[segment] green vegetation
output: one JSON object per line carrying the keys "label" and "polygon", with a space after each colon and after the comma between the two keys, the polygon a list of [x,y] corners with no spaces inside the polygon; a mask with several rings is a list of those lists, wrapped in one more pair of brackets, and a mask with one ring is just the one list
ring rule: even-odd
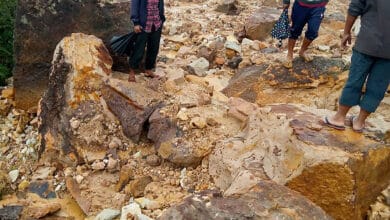
{"label": "green vegetation", "polygon": [[16,0],[0,0],[0,85],[5,85],[5,79],[12,75],[12,69],[14,64],[13,57],[13,38],[14,20],[15,16]]}

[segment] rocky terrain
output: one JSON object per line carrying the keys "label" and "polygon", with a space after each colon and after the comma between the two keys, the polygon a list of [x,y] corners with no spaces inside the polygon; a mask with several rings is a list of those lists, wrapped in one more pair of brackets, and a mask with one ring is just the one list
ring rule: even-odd
{"label": "rocky terrain", "polygon": [[[127,82],[126,66],[117,67],[119,58],[110,54],[103,35],[98,37],[84,33],[75,33],[64,38],[56,45],[45,92],[36,108],[17,108],[18,84],[1,89],[0,110],[0,219],[237,219],[365,219],[390,219],[390,90],[376,113],[369,118],[366,131],[361,135],[348,128],[342,132],[329,129],[321,123],[321,119],[336,110],[338,98],[347,76],[351,50],[341,51],[338,46],[343,28],[347,1],[335,0],[329,3],[319,37],[309,50],[316,56],[312,63],[305,63],[297,58],[293,70],[284,69],[280,64],[286,53],[285,45],[279,49],[276,41],[269,38],[269,33],[280,12],[280,2],[273,0],[256,1],[212,0],[169,0],[165,2],[167,21],[164,28],[156,72],[162,78],[153,80],[138,73],[135,84]],[[118,1],[98,1],[108,7]],[[26,106],[31,104],[26,96]],[[18,94],[26,94],[27,89]]]}

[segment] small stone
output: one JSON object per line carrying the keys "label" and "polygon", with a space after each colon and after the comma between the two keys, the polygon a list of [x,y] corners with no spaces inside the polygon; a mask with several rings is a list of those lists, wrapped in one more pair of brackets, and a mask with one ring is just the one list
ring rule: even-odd
{"label": "small stone", "polygon": [[144,177],[139,178],[130,182],[125,188],[125,192],[126,194],[130,194],[135,198],[143,196],[144,192],[144,190],[148,184],[152,182],[153,181],[152,177],[148,176],[144,176]]}
{"label": "small stone", "polygon": [[234,50],[230,49],[226,49],[225,54],[228,59],[232,59],[235,55],[236,57],[236,52]]}
{"label": "small stone", "polygon": [[13,170],[8,173],[10,174],[8,174],[11,181],[13,183],[16,181],[19,175],[19,170]]}
{"label": "small stone", "polygon": [[128,184],[130,180],[134,178],[134,172],[130,165],[126,164],[128,165],[123,166],[120,171],[119,176],[119,180],[115,187],[115,189],[117,192],[121,191],[124,186]]}
{"label": "small stone", "polygon": [[109,170],[113,170],[117,168],[118,164],[118,160],[116,160],[111,157],[108,159],[107,168]]}
{"label": "small stone", "polygon": [[158,156],[154,154],[150,155],[148,155],[146,159],[146,163],[151,166],[159,166],[161,163],[161,158]]}
{"label": "small stone", "polygon": [[142,214],[140,206],[136,203],[132,203],[126,206],[122,207],[121,217],[120,220],[136,219],[143,220],[153,220],[147,216],[143,214]]}
{"label": "small stone", "polygon": [[233,57],[228,63],[228,66],[233,69],[239,68],[238,67],[240,63],[241,63],[243,59],[239,56],[235,56],[237,57]]}
{"label": "small stone", "polygon": [[96,161],[91,165],[93,166],[91,166],[93,170],[103,170],[105,167],[105,163],[101,161]]}
{"label": "small stone", "polygon": [[69,177],[73,175],[74,171],[73,168],[69,167],[68,167],[66,169],[65,167],[64,173],[65,177]]}
{"label": "small stone", "polygon": [[156,201],[155,201],[142,197],[143,198],[139,198],[135,199],[135,202],[139,204],[142,209],[146,208],[148,210],[153,210],[158,209],[162,206]]}
{"label": "small stone", "polygon": [[228,49],[232,50],[238,53],[241,53],[241,46],[236,43],[237,42],[231,41],[227,41],[225,44],[225,48]]}
{"label": "small stone", "polygon": [[121,212],[119,210],[109,209],[105,209],[99,213],[94,220],[110,220],[114,219],[118,216],[119,216]]}
{"label": "small stone", "polygon": [[85,178],[81,175],[77,175],[75,178],[77,183],[80,184],[81,184],[84,179]]}
{"label": "small stone", "polygon": [[326,52],[330,51],[330,46],[324,45],[320,45],[319,44],[318,49],[323,52]]}
{"label": "small stone", "polygon": [[209,68],[209,61],[206,59],[202,57],[197,60],[193,61],[192,63],[188,65],[189,72],[193,74],[195,74],[199,76],[205,76],[206,74],[206,72]]}
{"label": "small stone", "polygon": [[1,91],[1,96],[5,99],[13,99],[15,94],[15,91],[13,87],[9,87],[11,88],[6,88]]}
{"label": "small stone", "polygon": [[206,120],[204,118],[198,117],[196,117],[192,119],[190,123],[192,127],[196,128],[200,128],[201,129],[206,127],[207,125]]}
{"label": "small stone", "polygon": [[75,130],[79,128],[80,124],[80,121],[76,119],[72,119],[70,122],[70,124],[73,130],[74,129]]}
{"label": "small stone", "polygon": [[37,219],[44,217],[48,215],[56,212],[61,209],[61,205],[59,203],[51,202],[52,203],[42,204],[36,205],[28,207],[26,211],[27,215],[30,217]]}
{"label": "small stone", "polygon": [[118,148],[122,146],[122,142],[119,138],[115,137],[112,137],[114,138],[110,141],[109,146],[110,149],[114,149]]}
{"label": "small stone", "polygon": [[178,113],[176,117],[181,120],[184,121],[188,120],[189,119],[185,109],[181,109]]}
{"label": "small stone", "polygon": [[28,188],[29,184],[30,184],[29,181],[25,180],[23,180],[18,186],[18,190],[21,191],[23,191]]}
{"label": "small stone", "polygon": [[222,57],[216,57],[216,59],[214,61],[215,64],[218,65],[223,65],[225,63],[225,59]]}

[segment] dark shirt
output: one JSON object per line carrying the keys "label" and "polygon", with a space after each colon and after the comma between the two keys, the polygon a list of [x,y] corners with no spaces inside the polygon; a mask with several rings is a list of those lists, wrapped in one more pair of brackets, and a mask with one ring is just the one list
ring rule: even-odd
{"label": "dark shirt", "polygon": [[[148,0],[131,0],[131,21],[132,21],[134,25],[141,25],[144,30],[146,28],[147,18],[147,6]],[[161,20],[162,24],[165,20],[164,7],[164,0],[159,0],[158,8],[159,10],[159,16]]]}
{"label": "dark shirt", "polygon": [[359,52],[372,56],[381,58],[390,59],[390,0],[351,0],[348,11],[350,15],[356,17],[361,16],[361,27],[354,48]]}

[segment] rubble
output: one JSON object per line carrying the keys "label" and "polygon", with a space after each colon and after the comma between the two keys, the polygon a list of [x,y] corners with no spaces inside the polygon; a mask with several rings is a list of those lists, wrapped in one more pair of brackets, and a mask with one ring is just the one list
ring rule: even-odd
{"label": "rubble", "polygon": [[[0,191],[3,196],[0,206],[7,210],[10,205],[21,205],[13,211],[23,219],[28,216],[18,209],[42,208],[30,194],[37,194],[45,201],[60,203],[61,209],[49,216],[53,218],[97,219],[123,218],[154,219],[187,214],[207,219],[217,211],[226,217],[255,216],[274,218],[317,218],[364,219],[369,209],[367,219],[387,218],[389,210],[389,194],[386,190],[379,195],[388,183],[387,150],[389,142],[390,105],[389,92],[375,114],[368,119],[368,131],[361,135],[353,133],[349,128],[344,132],[333,131],[320,124],[321,118],[337,108],[338,97],[347,77],[351,50],[339,51],[337,38],[342,32],[348,3],[338,0],[329,2],[319,37],[308,50],[316,59],[311,63],[304,63],[298,58],[294,60],[294,69],[288,70],[279,65],[286,52],[286,42],[278,49],[268,32],[281,13],[281,2],[274,0],[225,1],[214,0],[178,1],[166,0],[166,16],[156,71],[161,79],[149,79],[142,74],[136,74],[137,83],[127,83],[126,68],[117,73],[117,56],[111,56],[104,45],[108,40],[80,33],[68,36],[59,43],[55,52],[48,89],[40,104],[38,115],[34,109],[23,111],[15,108],[14,91],[17,97],[24,92],[20,87],[2,89],[0,100]],[[101,10],[120,5],[103,0]],[[190,209],[191,205],[202,209],[197,211]],[[13,175],[14,182],[8,177],[11,170]],[[359,109],[353,109],[355,115]],[[50,66],[39,66],[44,69]]]}

